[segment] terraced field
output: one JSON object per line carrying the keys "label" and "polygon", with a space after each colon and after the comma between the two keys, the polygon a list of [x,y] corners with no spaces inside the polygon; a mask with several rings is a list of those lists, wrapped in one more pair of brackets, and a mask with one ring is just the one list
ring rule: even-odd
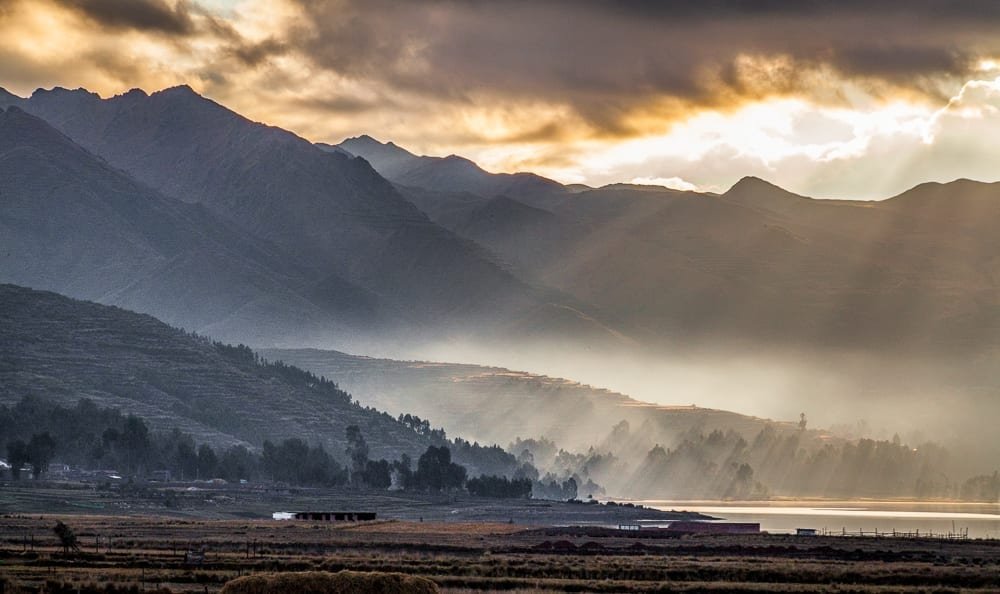
{"label": "terraced field", "polygon": [[157,431],[177,427],[201,441],[220,446],[243,442],[259,446],[263,440],[300,437],[312,443],[321,443],[331,452],[342,452],[346,444],[345,427],[357,424],[369,441],[373,456],[395,458],[403,451],[417,457],[431,441],[382,414],[355,404],[349,395],[328,384],[322,385],[301,374],[259,365],[250,359],[214,346],[210,341],[171,327],[150,316],[11,285],[0,286],[0,402],[11,405],[28,394],[72,406],[81,398],[141,416]]}

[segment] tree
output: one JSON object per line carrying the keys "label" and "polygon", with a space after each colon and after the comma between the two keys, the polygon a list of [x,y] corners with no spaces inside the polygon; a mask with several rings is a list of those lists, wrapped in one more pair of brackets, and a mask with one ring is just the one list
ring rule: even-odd
{"label": "tree", "polygon": [[482,497],[505,498],[530,498],[532,493],[532,480],[527,478],[516,478],[512,480],[504,477],[482,475],[477,478],[472,478],[467,481],[466,487],[470,495]]}
{"label": "tree", "polygon": [[391,465],[387,460],[383,459],[377,461],[367,460],[363,478],[365,484],[369,487],[375,489],[387,489],[392,485]]}
{"label": "tree", "polygon": [[197,460],[197,473],[200,478],[207,479],[212,478],[216,473],[218,465],[217,456],[210,446],[206,444],[202,444],[198,449]]}
{"label": "tree", "polygon": [[126,419],[119,440],[125,458],[127,470],[131,473],[135,473],[139,471],[148,458],[150,447],[149,429],[142,419],[130,414]]}
{"label": "tree", "polygon": [[466,469],[458,464],[452,463],[450,450],[445,446],[429,446],[425,452],[418,460],[417,470],[414,476],[414,482],[418,488],[434,491],[439,491],[459,488],[464,484],[466,476]]}
{"label": "tree", "polygon": [[263,468],[274,480],[291,483],[300,482],[301,472],[309,453],[309,448],[306,442],[298,438],[285,439],[280,445],[275,445],[266,440],[263,445],[262,464]]}
{"label": "tree", "polygon": [[79,552],[80,550],[75,533],[72,529],[61,521],[57,521],[57,523],[53,529],[59,539],[64,551],[64,554],[68,554],[70,551]]}
{"label": "tree", "polygon": [[369,448],[358,426],[356,425],[349,425],[345,431],[348,445],[345,451],[346,454],[351,461],[351,482],[357,485],[363,482],[365,470],[369,459]]}
{"label": "tree", "polygon": [[399,460],[392,462],[392,485],[398,489],[406,489],[414,487],[414,483],[411,459],[409,455],[404,453]]}
{"label": "tree", "polygon": [[261,468],[275,480],[296,484],[328,485],[343,484],[346,480],[344,469],[320,446],[310,448],[306,442],[297,438],[285,439],[281,444],[276,445],[268,441],[264,441],[261,462]]}
{"label": "tree", "polygon": [[236,482],[242,479],[247,480],[252,478],[256,475],[257,467],[257,458],[249,449],[241,445],[231,447],[225,451],[221,457],[219,464],[219,472],[222,478],[232,482]]}
{"label": "tree", "polygon": [[19,480],[21,469],[25,464],[29,462],[28,448],[26,443],[19,439],[8,442],[6,446],[8,462],[11,467],[11,473],[14,480]]}
{"label": "tree", "polygon": [[173,462],[176,469],[180,471],[180,477],[188,479],[198,476],[198,470],[199,462],[193,439],[189,437],[182,440],[177,444]]}
{"label": "tree", "polygon": [[56,447],[55,441],[48,432],[38,434],[33,434],[27,446],[28,461],[32,465],[33,473],[35,479],[39,478],[47,468],[55,453]]}

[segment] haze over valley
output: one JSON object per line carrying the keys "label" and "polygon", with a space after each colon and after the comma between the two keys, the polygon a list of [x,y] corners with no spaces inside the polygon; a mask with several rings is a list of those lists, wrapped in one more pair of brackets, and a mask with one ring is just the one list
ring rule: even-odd
{"label": "haze over valley", "polygon": [[1000,5],[993,0],[689,1],[531,0],[0,0],[0,594],[256,594],[566,592],[992,592],[1000,590]]}
{"label": "haze over valley", "polygon": [[[793,194],[756,177],[746,177],[721,194],[626,184],[604,186],[564,185],[534,174],[493,174],[460,157],[424,157],[363,135],[337,145],[313,144],[287,131],[255,123],[183,86],[150,93],[139,90],[105,99],[85,90],[40,90],[25,99],[6,92],[0,121],[3,281],[143,312],[211,339],[248,344],[268,359],[288,362],[337,382],[363,404],[398,415],[415,414],[453,435],[500,446],[519,457],[519,440],[543,440],[574,455],[595,452],[616,456],[621,467],[583,478],[580,464],[541,469],[618,489],[617,495],[657,496],[656,486],[623,489],[649,452],[703,439],[714,430],[751,443],[765,430],[797,436],[805,422],[815,446],[802,445],[797,457],[807,459],[811,447],[867,439],[946,448],[949,457],[938,460],[948,496],[969,476],[991,472],[1000,444],[989,437],[996,412],[997,308],[1000,304],[994,272],[1000,185],[968,181],[923,184],[885,201],[817,200]],[[237,432],[224,438],[159,406],[115,399],[109,403],[221,443],[250,443]],[[278,430],[258,408],[272,433],[323,442],[337,451],[344,421],[319,429]],[[293,415],[296,423],[315,423],[311,409]],[[11,405],[30,386],[4,390]],[[441,362],[414,366],[391,358]],[[913,496],[919,471],[902,494]],[[223,405],[213,400],[195,406],[199,410]],[[795,495],[823,494],[798,486]]]}

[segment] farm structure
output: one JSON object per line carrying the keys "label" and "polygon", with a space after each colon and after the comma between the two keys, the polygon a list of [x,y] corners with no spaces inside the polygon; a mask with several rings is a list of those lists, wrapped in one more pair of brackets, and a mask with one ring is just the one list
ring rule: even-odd
{"label": "farm structure", "polygon": [[291,512],[276,512],[271,516],[277,520],[299,520],[319,522],[345,522],[372,521],[376,519],[376,512],[340,511],[293,511]]}

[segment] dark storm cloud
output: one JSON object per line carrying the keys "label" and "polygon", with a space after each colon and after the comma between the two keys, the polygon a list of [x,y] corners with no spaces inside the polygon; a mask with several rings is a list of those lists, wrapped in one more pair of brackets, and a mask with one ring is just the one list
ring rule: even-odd
{"label": "dark storm cloud", "polygon": [[[808,69],[831,68],[846,78],[863,78],[921,90],[921,78],[967,74],[975,58],[1000,48],[996,33],[1000,20],[1000,2],[985,0],[958,2],[939,0],[764,0],[642,1],[562,0],[539,1],[431,0],[405,3],[386,0],[296,0],[307,17],[307,25],[289,36],[288,43],[320,67],[363,80],[377,80],[391,87],[450,102],[475,101],[485,97],[531,99],[568,104],[594,127],[610,133],[627,132],[626,119],[637,109],[668,97],[703,105],[718,105],[771,93],[793,93],[802,89]],[[787,68],[747,69],[745,57],[783,58]]]}
{"label": "dark storm cloud", "polygon": [[840,70],[848,72],[861,72],[889,76],[917,76],[931,72],[961,72],[970,65],[971,56],[964,54],[956,48],[942,47],[902,46],[884,47],[874,45],[854,47],[842,49],[833,55],[832,61]]}
{"label": "dark storm cloud", "polygon": [[195,29],[191,15],[191,6],[186,2],[180,2],[174,7],[162,0],[58,0],[57,3],[77,11],[103,27],[115,30],[131,29],[139,31],[152,32],[174,35],[190,35]]}
{"label": "dark storm cloud", "polygon": [[234,40],[233,44],[229,46],[229,50],[232,55],[245,65],[253,67],[262,64],[271,57],[283,54],[287,51],[288,46],[286,42],[280,40],[275,38],[269,38],[259,42],[247,42],[239,39]]}

